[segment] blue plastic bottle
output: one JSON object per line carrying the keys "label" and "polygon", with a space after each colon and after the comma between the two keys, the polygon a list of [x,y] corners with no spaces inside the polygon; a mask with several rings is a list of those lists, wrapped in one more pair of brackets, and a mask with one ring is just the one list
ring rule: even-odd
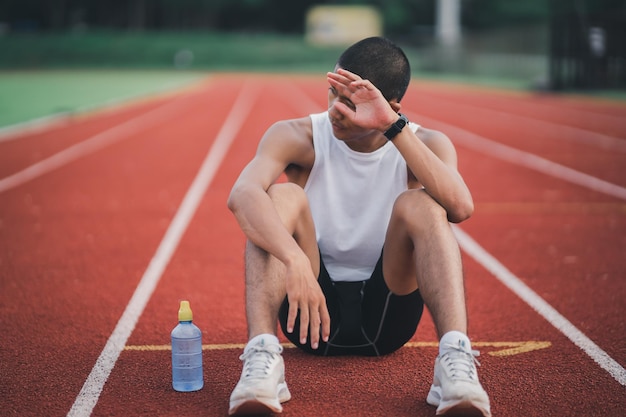
{"label": "blue plastic bottle", "polygon": [[171,331],[172,363],[172,370],[173,386],[174,390],[182,392],[187,392],[200,390],[203,386],[202,349],[201,330],[192,323],[193,315],[188,301],[181,301],[178,314],[179,324]]}

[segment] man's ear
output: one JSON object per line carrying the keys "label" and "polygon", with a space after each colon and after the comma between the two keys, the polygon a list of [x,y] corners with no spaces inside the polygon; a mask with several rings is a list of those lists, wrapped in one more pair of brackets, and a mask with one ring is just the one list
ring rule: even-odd
{"label": "man's ear", "polygon": [[401,108],[401,104],[396,100],[398,99],[393,99],[389,101],[389,103],[393,110],[397,113],[399,113]]}

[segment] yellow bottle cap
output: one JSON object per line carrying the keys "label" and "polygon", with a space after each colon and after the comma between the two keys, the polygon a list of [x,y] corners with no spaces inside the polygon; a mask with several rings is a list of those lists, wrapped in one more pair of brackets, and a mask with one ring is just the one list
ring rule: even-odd
{"label": "yellow bottle cap", "polygon": [[193,316],[189,301],[181,301],[180,303],[180,307],[178,313],[178,317],[179,321],[192,321]]}

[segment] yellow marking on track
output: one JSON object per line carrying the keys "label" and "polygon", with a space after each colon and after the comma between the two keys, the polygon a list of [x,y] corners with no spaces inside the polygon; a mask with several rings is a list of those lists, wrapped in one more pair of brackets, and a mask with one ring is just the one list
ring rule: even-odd
{"label": "yellow marking on track", "polygon": [[128,345],[124,347],[124,350],[133,351],[160,351],[171,350],[171,346],[169,345]]}
{"label": "yellow marking on track", "polygon": [[[171,350],[171,345],[127,345],[124,350],[135,351],[166,351]],[[245,344],[205,344],[201,346],[203,350],[218,350],[239,349],[243,349],[245,346]],[[293,345],[289,344],[283,344],[284,347],[294,347]]]}
{"label": "yellow marking on track", "polygon": [[[507,348],[488,352],[489,355],[498,357],[514,355],[547,348],[551,346],[551,342],[545,341],[524,341],[520,342],[472,342],[472,348],[490,348],[488,347],[501,348]],[[409,342],[404,346],[409,347],[438,347],[438,342]]]}
{"label": "yellow marking on track", "polygon": [[[492,356],[499,357],[510,356],[548,348],[552,345],[550,341],[524,341],[520,342],[472,342],[472,347],[477,348],[495,348],[500,350],[491,351],[487,353]],[[171,345],[127,345],[124,350],[131,351],[167,351],[171,350]],[[234,343],[230,344],[203,344],[202,350],[218,350],[243,349],[246,345],[242,343]],[[413,348],[438,348],[438,342],[407,342],[404,347]],[[288,343],[280,344],[285,348],[295,348],[294,344]]]}
{"label": "yellow marking on track", "polygon": [[528,341],[524,342],[516,342],[504,343],[496,347],[506,347],[511,346],[507,349],[489,352],[488,354],[492,356],[510,356],[537,350],[545,349],[551,347],[551,342],[545,341]]}

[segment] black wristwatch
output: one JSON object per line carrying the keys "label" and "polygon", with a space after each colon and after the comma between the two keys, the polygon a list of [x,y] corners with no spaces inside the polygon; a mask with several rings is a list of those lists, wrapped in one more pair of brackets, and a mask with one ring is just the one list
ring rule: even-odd
{"label": "black wristwatch", "polygon": [[402,130],[409,122],[407,117],[399,112],[399,118],[388,130],[384,132],[384,136],[389,140],[393,140]]}

